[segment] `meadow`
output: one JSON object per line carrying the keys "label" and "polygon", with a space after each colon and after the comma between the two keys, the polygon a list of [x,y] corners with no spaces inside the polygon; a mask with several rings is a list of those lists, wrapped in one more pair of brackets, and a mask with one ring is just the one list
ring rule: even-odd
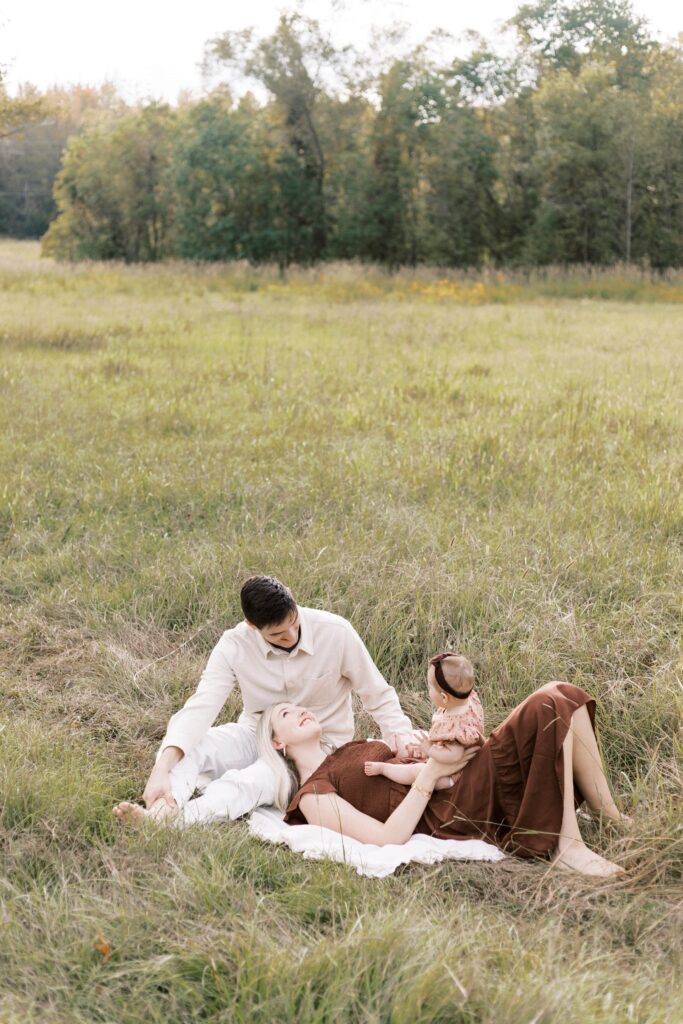
{"label": "meadow", "polygon": [[[279,272],[240,265],[181,266],[58,265],[39,257],[37,243],[0,242],[1,577],[0,582],[0,1021],[4,1024],[169,1024],[297,1021],[301,1024],[551,1024],[670,1024],[683,1018],[683,897],[681,572],[683,568],[683,276],[656,279],[629,270],[467,275],[423,270],[394,274],[351,265]],[[582,819],[587,842],[628,870],[618,881],[599,883],[520,861],[412,867],[384,881],[357,877],[342,864],[310,863],[250,837],[244,822],[188,830],[115,828],[113,803],[140,795],[168,718],[190,693],[220,632],[239,619],[239,584],[252,572],[270,572],[290,584],[299,602],[349,617],[417,725],[429,719],[424,680],[427,655],[453,644],[474,660],[490,728],[539,684],[566,678],[596,695],[602,749],[613,788],[634,822],[623,827]],[[358,710],[358,735],[372,735],[373,722]],[[235,717],[240,699],[233,694],[221,717]]]}

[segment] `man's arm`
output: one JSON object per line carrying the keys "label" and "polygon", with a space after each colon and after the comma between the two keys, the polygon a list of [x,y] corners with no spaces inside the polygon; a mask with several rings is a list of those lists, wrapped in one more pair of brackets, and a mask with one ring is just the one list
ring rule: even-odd
{"label": "man's arm", "polygon": [[170,718],[160,750],[170,746],[178,747],[185,755],[194,748],[214,722],[237,681],[233,667],[234,657],[234,643],[230,638],[222,637],[212,651],[195,692],[185,703],[183,707]]}
{"label": "man's arm", "polygon": [[414,730],[409,718],[402,711],[395,689],[388,684],[374,663],[362,640],[348,621],[346,624],[342,672],[343,677],[349,680],[354,691],[358,694],[365,709],[379,726],[383,740],[392,748],[396,748],[396,737],[411,735]]}
{"label": "man's arm", "polygon": [[160,746],[156,762],[143,793],[144,802],[149,806],[161,797],[172,804],[169,778],[169,772],[181,760],[183,756],[194,748],[214,722],[236,682],[235,674],[232,664],[234,651],[232,641],[223,637],[215,647],[210,656],[195,692],[169,721],[166,734]]}

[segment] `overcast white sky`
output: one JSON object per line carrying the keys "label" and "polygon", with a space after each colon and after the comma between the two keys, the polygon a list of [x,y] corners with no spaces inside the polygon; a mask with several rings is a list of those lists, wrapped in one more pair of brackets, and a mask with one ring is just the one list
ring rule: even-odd
{"label": "overcast white sky", "polygon": [[[94,0],[0,0],[0,64],[6,69],[6,84],[13,94],[21,82],[31,82],[42,89],[54,84],[115,82],[128,99],[151,97],[175,101],[180,91],[202,92],[202,80],[198,67],[206,40],[223,32],[254,25],[263,33],[273,28],[279,13],[296,5],[286,0],[184,0],[119,0],[105,5]],[[517,0],[478,0],[468,3],[450,0],[300,0],[298,7],[331,28],[335,40],[363,45],[371,24],[388,26],[402,21],[410,26],[411,39],[416,43],[438,27],[458,37],[469,28],[488,36],[519,7]],[[659,38],[675,38],[683,29],[683,4],[678,0],[635,0],[633,6],[637,14],[645,15]],[[462,40],[454,49],[464,55],[469,46]]]}

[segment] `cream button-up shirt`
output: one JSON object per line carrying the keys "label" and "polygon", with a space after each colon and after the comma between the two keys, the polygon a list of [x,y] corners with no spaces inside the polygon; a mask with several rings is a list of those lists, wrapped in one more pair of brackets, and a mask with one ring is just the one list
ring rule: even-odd
{"label": "cream button-up shirt", "polygon": [[394,747],[394,736],[412,732],[412,723],[402,711],[395,690],[386,681],[375,665],[360,637],[347,620],[329,612],[299,606],[300,641],[292,653],[277,649],[264,640],[260,632],[243,621],[223,634],[211,654],[196,691],[170,720],[161,748],[176,746],[187,754],[198,744],[215,720],[235,685],[240,689],[244,709],[238,720],[239,725],[254,731],[261,711],[273,702],[289,701],[310,709],[321,723],[325,740],[337,747],[353,738],[354,728],[351,694],[355,692],[380,729],[382,738]]}

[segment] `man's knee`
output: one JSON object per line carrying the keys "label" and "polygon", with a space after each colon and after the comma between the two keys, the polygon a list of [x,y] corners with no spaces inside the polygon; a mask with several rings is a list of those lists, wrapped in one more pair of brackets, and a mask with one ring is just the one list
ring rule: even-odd
{"label": "man's knee", "polygon": [[206,772],[215,778],[230,770],[246,768],[256,760],[257,754],[255,739],[249,731],[233,723],[227,725],[210,728],[192,752],[200,772]]}

